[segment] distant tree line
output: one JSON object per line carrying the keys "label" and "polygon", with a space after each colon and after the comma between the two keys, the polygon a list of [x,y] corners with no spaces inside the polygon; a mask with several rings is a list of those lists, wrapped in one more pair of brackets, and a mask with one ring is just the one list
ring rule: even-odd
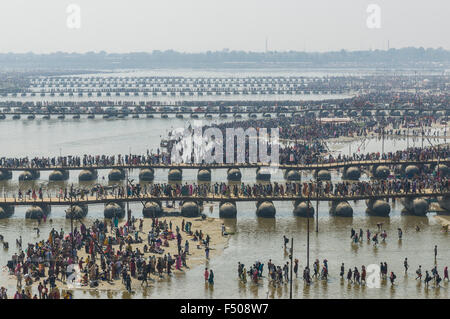
{"label": "distant tree line", "polygon": [[78,69],[83,68],[104,69],[182,67],[218,67],[222,68],[247,67],[277,67],[281,66],[298,67],[347,67],[351,66],[360,67],[396,66],[401,67],[412,67],[420,65],[437,66],[449,65],[450,58],[450,51],[442,49],[408,47],[399,49],[360,51],[348,51],[344,50],[331,52],[307,52],[291,51],[279,52],[275,51],[261,52],[231,51],[227,50],[217,51],[209,51],[201,53],[184,53],[171,50],[163,51],[156,50],[150,53],[142,52],[121,54],[103,52],[71,53],[57,52],[49,54],[20,53],[6,53],[0,54],[0,68],[29,69]]}

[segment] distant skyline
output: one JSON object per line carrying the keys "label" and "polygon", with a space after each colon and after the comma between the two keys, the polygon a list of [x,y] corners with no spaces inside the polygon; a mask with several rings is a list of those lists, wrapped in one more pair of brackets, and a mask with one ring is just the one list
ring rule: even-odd
{"label": "distant skyline", "polygon": [[[450,0],[396,0],[312,0],[308,1],[296,0],[147,0],[1,0],[0,5],[0,53],[16,52],[21,53],[32,52],[36,53],[101,51],[122,53],[173,50],[184,52],[220,51],[224,49],[263,52],[267,49],[271,51],[296,51],[319,52],[345,50],[387,49],[389,40],[389,48],[416,47],[450,49],[450,20],[447,16],[450,11]],[[380,7],[380,28],[368,28],[366,21],[371,14],[366,11],[371,3]],[[80,8],[80,28],[68,28],[67,19],[74,14],[65,12],[72,3]]]}

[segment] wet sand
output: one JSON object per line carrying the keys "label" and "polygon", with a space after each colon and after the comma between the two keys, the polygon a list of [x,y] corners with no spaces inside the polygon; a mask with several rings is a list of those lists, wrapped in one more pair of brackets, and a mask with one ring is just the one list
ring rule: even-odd
{"label": "wet sand", "polygon": [[438,220],[442,226],[445,226],[450,227],[450,215],[437,215],[433,217]]}

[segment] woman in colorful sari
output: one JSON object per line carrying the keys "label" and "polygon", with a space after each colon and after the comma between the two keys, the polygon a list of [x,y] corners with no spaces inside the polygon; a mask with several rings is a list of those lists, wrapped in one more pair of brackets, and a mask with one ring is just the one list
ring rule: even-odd
{"label": "woman in colorful sari", "polygon": [[210,285],[214,285],[214,277],[213,270],[211,269],[209,275],[209,277],[208,281]]}

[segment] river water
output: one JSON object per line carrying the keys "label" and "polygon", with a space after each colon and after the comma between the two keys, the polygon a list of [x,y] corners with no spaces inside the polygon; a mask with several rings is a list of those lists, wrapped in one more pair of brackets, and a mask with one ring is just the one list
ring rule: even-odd
{"label": "river water", "polygon": [[[394,202],[389,219],[365,216],[366,203],[362,202],[351,203],[354,210],[354,218],[339,218],[329,216],[329,204],[323,201],[319,206],[318,234],[315,230],[315,222],[310,219],[310,264],[316,259],[329,261],[330,278],[327,284],[320,281],[306,287],[301,278],[293,279],[294,298],[449,298],[448,283],[439,289],[426,289],[415,281],[414,271],[420,264],[424,270],[431,270],[434,262],[433,247],[438,244],[438,269],[442,275],[443,268],[450,263],[449,235],[440,231],[441,227],[430,212],[427,217],[401,216],[402,204]],[[269,259],[281,266],[289,259],[283,248],[283,235],[294,238],[294,257],[300,260],[300,274],[306,263],[307,219],[293,216],[293,205],[289,202],[275,202],[276,219],[263,219],[255,217],[255,203],[237,203],[238,217],[234,220],[224,220],[225,224],[234,232],[222,254],[210,260],[207,266],[215,271],[215,284],[213,288],[205,287],[203,277],[204,265],[200,265],[181,275],[176,275],[167,282],[156,283],[151,287],[139,289],[130,295],[126,292],[88,291],[75,290],[74,298],[285,298],[289,297],[288,285],[277,289],[269,288],[265,278],[258,286],[252,283],[242,284],[237,277],[237,262],[244,263],[247,268],[258,260],[266,265]],[[106,120],[102,119],[86,120],[8,120],[0,122],[0,142],[1,156],[51,156],[75,154],[107,154],[144,153],[148,150],[156,150],[161,139],[169,129],[188,125],[188,119],[127,119]],[[340,264],[344,262],[347,270],[356,266],[360,269],[361,265],[378,264],[382,261],[388,263],[389,269],[397,274],[397,285],[392,289],[389,283],[382,283],[380,288],[367,288],[349,285],[339,279]],[[0,232],[10,244],[9,250],[0,249],[0,264],[4,266],[16,250],[15,240],[21,234],[24,243],[38,241],[35,230],[36,222],[24,219],[26,207],[17,207],[14,215],[8,219],[0,220]],[[350,228],[376,231],[377,222],[382,222],[388,234],[387,241],[376,248],[365,242],[356,246],[350,242]],[[53,207],[50,217],[52,221],[41,226],[41,241],[52,227],[70,232],[70,222],[64,218],[65,207]],[[381,151],[381,141],[374,138],[363,143],[359,141],[351,143],[351,151],[360,148],[361,152]],[[15,172],[11,181],[0,183],[0,191],[16,191],[18,187],[28,189],[31,184],[19,184],[18,179],[19,172]],[[406,148],[407,141],[403,139],[385,140],[385,152]],[[90,205],[87,222],[103,217],[103,205]],[[9,295],[15,292],[15,282],[6,281],[6,272],[2,271],[0,275],[0,284],[8,288]],[[226,181],[226,170],[217,170],[212,173],[212,182]],[[255,182],[255,170],[243,169],[243,182]],[[167,170],[155,170],[155,182],[167,182]],[[184,170],[183,180],[196,182],[196,170]],[[331,149],[348,154],[348,144],[330,144]],[[131,203],[130,207],[137,218],[142,216],[141,203]],[[48,172],[41,172],[41,177],[33,185],[48,185]],[[77,184],[78,172],[72,171],[66,185]],[[107,184],[107,170],[100,170],[98,182]],[[403,261],[406,256],[411,267],[407,276],[403,274]],[[205,210],[206,214],[218,219],[218,205],[211,212]],[[404,232],[403,241],[397,240],[397,227],[402,228]],[[409,138],[409,145],[421,146],[421,140]],[[278,172],[272,177],[272,181],[283,181],[282,173]],[[301,179],[308,180],[312,177],[310,172],[305,172]],[[332,172],[333,180],[341,179],[339,172]],[[130,177],[137,180],[138,171],[132,171]],[[421,232],[415,232],[416,224],[420,226]],[[59,188],[60,183],[50,187]]]}

